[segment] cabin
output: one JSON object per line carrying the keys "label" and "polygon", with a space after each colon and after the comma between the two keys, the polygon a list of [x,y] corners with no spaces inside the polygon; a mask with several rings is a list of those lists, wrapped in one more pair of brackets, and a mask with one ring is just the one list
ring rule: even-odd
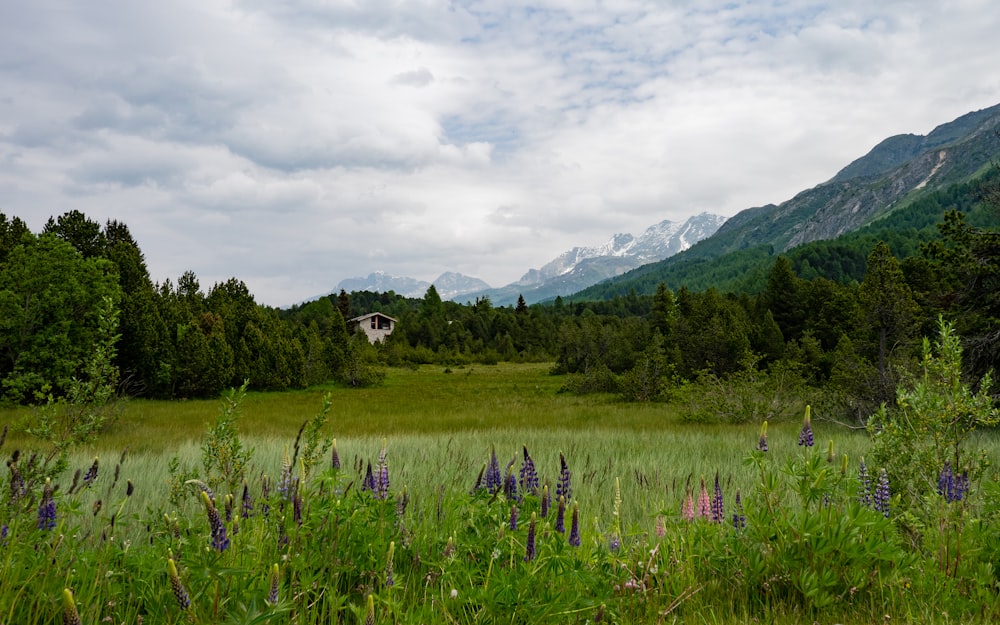
{"label": "cabin", "polygon": [[379,312],[375,312],[353,318],[348,321],[349,327],[353,327],[357,331],[363,331],[372,345],[378,342],[383,342],[386,337],[390,335],[395,327],[397,320]]}

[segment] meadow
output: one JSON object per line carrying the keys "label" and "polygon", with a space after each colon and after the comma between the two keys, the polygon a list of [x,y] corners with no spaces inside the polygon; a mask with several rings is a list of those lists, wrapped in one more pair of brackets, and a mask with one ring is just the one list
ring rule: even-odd
{"label": "meadow", "polygon": [[[960,500],[929,495],[926,515],[893,516],[893,494],[880,492],[877,466],[866,477],[860,461],[870,446],[869,435],[814,419],[806,445],[800,419],[769,423],[763,451],[761,425],[690,423],[679,404],[623,403],[613,396],[558,393],[565,380],[544,364],[484,366],[390,369],[383,386],[364,389],[324,388],[278,393],[239,393],[217,401],[127,401],[91,448],[73,450],[67,474],[34,489],[18,486],[16,474],[34,444],[22,431],[33,415],[27,408],[1,411],[0,422],[11,426],[1,450],[8,459],[9,486],[1,513],[0,623],[595,623],[872,622],[877,621],[976,622],[1000,616],[995,563],[1000,562],[996,477],[987,473]],[[997,447],[989,433],[978,438],[992,457]]]}

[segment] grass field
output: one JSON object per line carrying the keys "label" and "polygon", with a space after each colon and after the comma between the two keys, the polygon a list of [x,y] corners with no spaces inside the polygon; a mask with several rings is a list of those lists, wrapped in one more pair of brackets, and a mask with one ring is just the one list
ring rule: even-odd
{"label": "grass field", "polygon": [[[149,622],[437,622],[474,623],[593,622],[600,616],[610,622],[745,622],[749,620],[867,622],[882,615],[938,621],[942,600],[960,620],[995,612],[997,607],[956,574],[917,585],[911,575],[926,563],[906,560],[905,537],[880,516],[855,504],[853,475],[869,443],[867,435],[815,421],[816,451],[796,445],[801,422],[769,424],[769,453],[754,453],[760,425],[693,425],[675,405],[623,403],[611,395],[576,396],[557,392],[565,380],[548,374],[548,364],[391,369],[384,386],[367,389],[330,388],[275,394],[249,393],[239,406],[239,441],[254,452],[245,480],[260,505],[268,481],[272,506],[283,511],[279,521],[248,517],[224,554],[195,546],[205,539],[205,509],[195,487],[182,487],[184,498],[170,502],[172,458],[182,476],[210,480],[202,468],[202,445],[223,404],[220,400],[171,402],[134,400],[123,403],[117,421],[91,448],[74,451],[69,473],[102,459],[102,493],[65,495],[71,475],[61,478],[60,509],[68,509],[59,530],[79,541],[77,555],[58,556],[55,543],[33,527],[33,507],[19,520],[9,506],[11,532],[36,541],[33,556],[8,552],[6,572],[0,574],[0,597],[38,594],[30,608],[0,598],[0,622],[57,622],[59,590],[70,586],[87,621],[132,622],[140,614]],[[543,483],[554,491],[559,484],[562,454],[572,475],[572,502],[580,512],[583,546],[571,551],[541,508],[539,495],[470,495],[492,451],[517,476],[527,447]],[[342,469],[331,473],[329,456],[301,484],[303,516],[292,523],[289,499],[275,499],[274,487],[304,469],[282,466],[301,426],[321,409],[326,396],[331,406],[321,435],[335,439]],[[724,523],[689,523],[681,516],[688,486],[696,497],[703,478],[710,492],[717,474],[727,507]],[[115,547],[111,551],[144,587],[142,591],[109,573],[107,584],[97,582],[99,554],[107,555],[109,526],[135,562]],[[368,463],[378,468],[383,442],[390,483],[386,502],[359,491]],[[32,416],[28,409],[0,411],[0,422],[12,424],[4,454],[31,446],[21,429]],[[180,610],[163,564],[171,553],[177,558],[178,578],[193,598],[191,607]],[[270,562],[280,562],[281,602],[246,602],[270,582]],[[823,484],[826,504],[802,504],[798,499],[807,478]],[[733,531],[734,496],[740,491],[750,529]],[[822,460],[832,439],[838,464],[846,453],[849,476],[842,476]],[[530,515],[537,515],[538,560],[526,556]],[[841,545],[873,532],[882,534],[857,552]],[[912,596],[911,586],[957,594],[923,598]],[[231,493],[238,503],[241,489],[217,486],[216,502]],[[390,588],[378,578],[394,565],[398,583]],[[37,561],[38,540],[46,541],[53,557]],[[109,607],[111,597],[125,592],[131,599]],[[104,511],[88,514],[96,499],[104,499]],[[511,516],[515,505],[522,519],[516,531]],[[455,541],[459,555],[441,559]],[[641,592],[623,591],[622,583],[642,586]],[[132,495],[123,495],[124,480],[132,482]],[[453,587],[463,600],[448,602]],[[608,549],[612,535],[622,550]],[[364,604],[371,595],[375,614]]]}

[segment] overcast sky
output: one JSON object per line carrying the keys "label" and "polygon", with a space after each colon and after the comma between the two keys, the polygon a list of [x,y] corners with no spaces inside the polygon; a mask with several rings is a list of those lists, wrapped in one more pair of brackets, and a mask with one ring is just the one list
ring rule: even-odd
{"label": "overcast sky", "polygon": [[76,208],[97,221],[125,221],[143,251],[154,282],[193,270],[205,290],[233,276],[244,281],[260,303],[282,307],[332,291],[341,280],[379,270],[430,281],[445,271],[457,271],[502,287],[575,245],[599,245],[616,232],[638,233],[663,219],[678,221],[704,211],[730,216],[742,209],[782,200],[826,180],[888,135],[923,133],[962,114],[1000,103],[1000,14],[993,0],[828,0],[715,1],[545,0],[538,2],[401,0],[7,0],[0,9],[0,212],[22,218],[37,233],[47,218]]}

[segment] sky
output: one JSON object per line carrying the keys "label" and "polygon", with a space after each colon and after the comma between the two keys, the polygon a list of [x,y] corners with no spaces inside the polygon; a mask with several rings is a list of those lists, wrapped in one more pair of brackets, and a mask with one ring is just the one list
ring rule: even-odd
{"label": "sky", "polygon": [[401,0],[12,0],[0,6],[0,213],[19,217],[38,233],[48,218],[76,209],[102,224],[110,219],[125,222],[143,252],[154,283],[194,271],[204,291],[234,276],[245,282],[258,303],[284,307],[332,292],[341,280],[378,271],[430,281],[451,270],[503,287],[574,246],[601,245],[617,232],[639,234],[651,225],[707,212],[730,216],[746,208],[783,201],[829,179],[884,138],[901,133],[923,134],[965,113],[1000,103],[1000,13],[992,0],[753,0],[543,0],[538,2]]}

